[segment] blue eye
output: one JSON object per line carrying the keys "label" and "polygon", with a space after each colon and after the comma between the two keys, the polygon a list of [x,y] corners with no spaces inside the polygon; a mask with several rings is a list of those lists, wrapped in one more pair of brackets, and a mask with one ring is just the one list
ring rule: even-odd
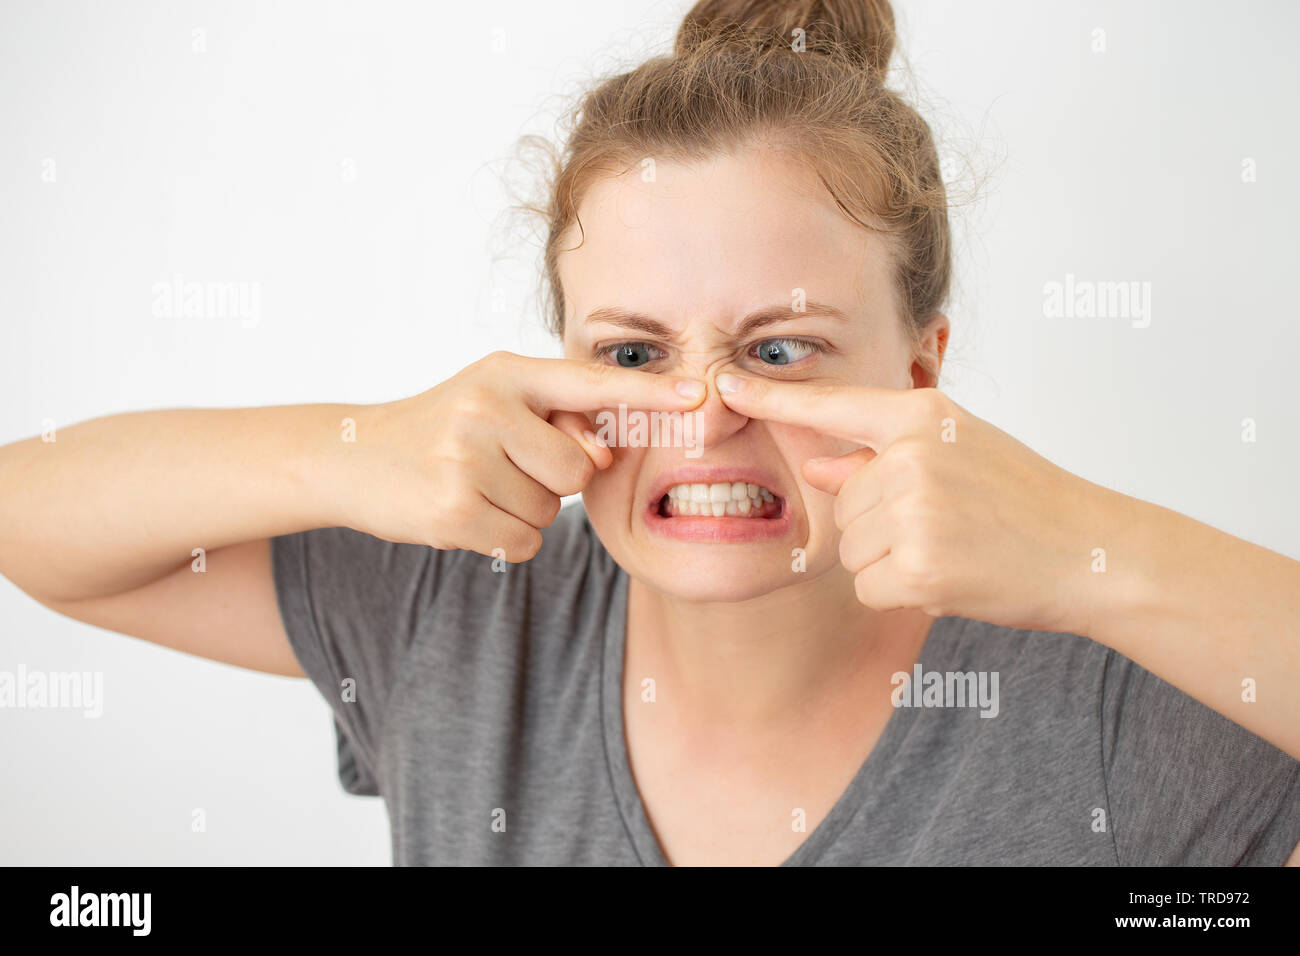
{"label": "blue eye", "polygon": [[756,346],[754,354],[766,364],[775,365],[784,365],[796,363],[814,352],[822,350],[816,344],[805,340],[784,338],[768,340],[760,343]]}
{"label": "blue eye", "polygon": [[613,354],[618,365],[627,368],[636,368],[641,367],[662,356],[661,351],[647,343],[631,342],[613,344],[597,350],[598,358]]}

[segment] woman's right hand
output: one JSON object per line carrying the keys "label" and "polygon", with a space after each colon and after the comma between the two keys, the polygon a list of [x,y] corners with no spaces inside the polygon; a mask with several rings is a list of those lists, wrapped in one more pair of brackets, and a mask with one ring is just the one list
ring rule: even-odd
{"label": "woman's right hand", "polygon": [[438,386],[412,398],[374,405],[323,404],[217,409],[164,409],[104,416],[0,447],[0,574],[46,606],[77,620],[229,664],[273,673],[302,675],[280,618],[272,562],[272,538],[306,530],[343,525],[391,541],[470,550],[516,562],[531,558],[541,546],[540,529],[555,519],[561,496],[581,492],[596,469],[613,464],[612,450],[582,435],[591,424],[583,412],[620,406],[649,411],[688,411],[704,397],[682,397],[673,388],[682,379],[609,365],[494,353]]}
{"label": "woman's right hand", "polygon": [[[534,557],[543,542],[540,531],[555,519],[564,496],[580,493],[595,472],[612,464],[612,451],[596,439],[584,412],[620,406],[647,411],[689,411],[703,400],[704,382],[577,360],[530,358],[499,350],[474,363],[450,379],[417,396],[358,409],[355,442],[347,446],[355,465],[341,494],[341,523],[387,540],[428,545],[438,549],[466,549],[516,562]],[[698,394],[678,393],[677,385],[695,386]]]}

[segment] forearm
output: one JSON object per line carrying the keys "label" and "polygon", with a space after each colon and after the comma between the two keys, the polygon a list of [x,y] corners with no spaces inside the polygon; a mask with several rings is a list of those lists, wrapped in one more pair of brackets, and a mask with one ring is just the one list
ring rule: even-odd
{"label": "forearm", "polygon": [[1089,571],[1087,609],[1081,630],[1294,757],[1300,760],[1300,562],[1234,537],[1171,510],[1109,491],[1109,533],[1095,545],[1106,549],[1106,571]]}
{"label": "forearm", "polygon": [[306,405],[267,408],[151,411],[115,415],[60,429],[51,443],[34,438],[0,448],[0,573],[38,599],[74,600],[120,593],[153,580],[191,560],[195,548],[211,550],[230,544],[337,523],[328,479],[352,446],[342,441],[340,423],[356,409],[341,405]]}

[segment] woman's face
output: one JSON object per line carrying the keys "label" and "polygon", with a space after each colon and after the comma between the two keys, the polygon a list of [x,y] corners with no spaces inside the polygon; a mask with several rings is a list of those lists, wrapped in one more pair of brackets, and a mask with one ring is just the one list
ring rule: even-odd
{"label": "woman's face", "polygon": [[[741,601],[811,579],[840,567],[832,498],[803,481],[801,467],[808,458],[841,454],[859,447],[808,429],[746,418],[723,405],[713,380],[724,371],[738,371],[786,382],[907,388],[934,384],[921,369],[896,302],[891,264],[882,239],[846,219],[813,172],[782,158],[749,152],[686,165],[662,162],[592,184],[579,209],[584,239],[580,248],[560,255],[558,269],[567,307],[563,350],[568,358],[696,378],[708,384],[707,398],[678,430],[662,425],[637,435],[637,409],[623,409],[627,446],[613,448],[614,465],[594,475],[582,496],[594,528],[611,555],[631,576],[664,593],[695,601]],[[940,315],[927,331],[923,348],[937,370],[946,338],[947,322]],[[592,423],[609,423],[610,444],[618,439],[618,409],[609,409]],[[711,501],[686,503],[680,489],[706,485]],[[771,493],[750,498],[751,484]],[[561,247],[576,245],[576,226]]]}

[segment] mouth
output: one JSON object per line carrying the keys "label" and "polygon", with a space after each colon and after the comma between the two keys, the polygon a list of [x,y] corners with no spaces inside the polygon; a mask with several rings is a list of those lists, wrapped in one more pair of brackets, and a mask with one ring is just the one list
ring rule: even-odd
{"label": "mouth", "polygon": [[771,475],[760,469],[741,465],[724,466],[715,464],[682,468],[663,475],[656,483],[642,513],[646,528],[655,535],[683,542],[715,544],[738,544],[782,540],[791,534],[794,522],[790,506]]}
{"label": "mouth", "polygon": [[706,483],[683,483],[671,486],[659,499],[657,513],[660,518],[670,519],[693,517],[730,518],[749,520],[767,520],[779,518],[784,511],[783,500],[764,486],[741,480]]}

